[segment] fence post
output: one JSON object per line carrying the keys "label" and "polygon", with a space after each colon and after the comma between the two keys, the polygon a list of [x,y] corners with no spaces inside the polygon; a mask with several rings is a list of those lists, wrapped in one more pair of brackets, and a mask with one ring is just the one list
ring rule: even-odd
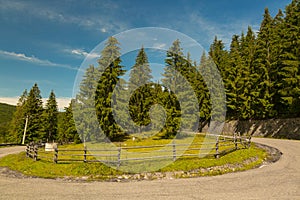
{"label": "fence post", "polygon": [[236,133],[234,133],[234,141],[235,149],[237,149],[237,140]]}
{"label": "fence post", "polygon": [[215,158],[217,158],[218,160],[219,156],[219,139],[217,136],[216,141],[216,151]]}
{"label": "fence post", "polygon": [[58,149],[56,146],[54,149],[54,155],[53,162],[56,163],[58,162]]}
{"label": "fence post", "polygon": [[251,134],[248,139],[248,142],[247,147],[250,148],[251,142]]}
{"label": "fence post", "polygon": [[33,147],[34,154],[33,157],[34,160],[37,161],[38,153],[38,146],[36,143]]}
{"label": "fence post", "polygon": [[27,145],[26,143],[26,157],[29,157],[29,148],[30,148],[28,143]]}
{"label": "fence post", "polygon": [[117,159],[118,157],[117,166],[119,168],[121,164],[121,147],[118,148],[118,152]]}
{"label": "fence post", "polygon": [[87,155],[86,157],[87,152],[87,148],[84,144],[84,162],[88,161],[86,159]]}
{"label": "fence post", "polygon": [[242,139],[241,134],[239,131],[238,134],[240,143],[242,143]]}
{"label": "fence post", "polygon": [[172,144],[173,150],[173,161],[176,161],[176,146],[175,141],[174,139]]}

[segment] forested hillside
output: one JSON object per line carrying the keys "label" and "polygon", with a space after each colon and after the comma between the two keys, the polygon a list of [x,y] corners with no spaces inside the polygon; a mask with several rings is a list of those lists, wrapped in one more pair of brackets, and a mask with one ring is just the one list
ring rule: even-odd
{"label": "forested hillside", "polygon": [[262,119],[284,117],[300,117],[300,16],[300,4],[299,0],[293,0],[291,4],[287,6],[283,13],[280,9],[276,16],[272,17],[267,9],[265,9],[262,22],[258,33],[254,33],[250,26],[247,32],[240,35],[234,35],[229,50],[225,50],[223,42],[216,38],[211,46],[209,54],[213,59],[221,72],[225,86],[227,98],[227,106],[228,110],[227,114],[230,119]]}
{"label": "forested hillside", "polygon": [[10,122],[13,116],[14,111],[15,113],[16,108],[15,106],[2,103],[0,103],[0,143],[4,143],[5,141],[6,135],[8,135],[8,131]]}

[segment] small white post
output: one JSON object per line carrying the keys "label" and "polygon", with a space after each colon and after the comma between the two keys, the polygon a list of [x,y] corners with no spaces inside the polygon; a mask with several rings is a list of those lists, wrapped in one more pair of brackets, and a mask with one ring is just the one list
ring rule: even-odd
{"label": "small white post", "polygon": [[27,132],[28,118],[29,118],[27,114],[26,119],[24,130],[22,142],[23,146],[25,144],[26,130]]}

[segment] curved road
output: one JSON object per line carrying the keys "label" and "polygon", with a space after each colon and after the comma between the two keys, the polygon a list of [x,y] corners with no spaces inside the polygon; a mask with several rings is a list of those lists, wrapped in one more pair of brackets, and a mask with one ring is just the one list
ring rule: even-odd
{"label": "curved road", "polygon": [[[0,199],[102,199],[151,199],[155,200],[164,199],[178,199],[182,200],[191,199],[300,199],[300,159],[299,155],[300,145],[300,141],[267,139],[263,138],[253,138],[253,141],[278,148],[283,154],[280,160],[267,166],[263,166],[259,168],[243,172],[233,173],[212,177],[203,177],[187,179],[161,180],[120,183],[114,182],[99,182],[83,183],[33,178],[13,178],[0,176]],[[16,148],[7,148],[11,150],[0,148],[0,156],[10,153],[14,153],[20,151],[20,147]]]}

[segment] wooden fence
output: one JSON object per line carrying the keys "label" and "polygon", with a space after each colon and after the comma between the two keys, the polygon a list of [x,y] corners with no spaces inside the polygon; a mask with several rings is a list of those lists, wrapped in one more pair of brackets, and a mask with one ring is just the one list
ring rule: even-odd
{"label": "wooden fence", "polygon": [[[193,143],[189,144],[182,143],[178,144],[173,143],[164,145],[140,146],[121,146],[113,148],[97,148],[93,149],[85,147],[81,149],[64,149],[55,147],[52,152],[47,152],[44,150],[45,144],[41,143],[33,143],[27,144],[26,151],[26,155],[34,160],[38,160],[42,159],[47,160],[51,160],[55,163],[62,162],[93,162],[114,163],[118,167],[121,165],[131,164],[128,162],[135,161],[167,159],[173,159],[173,161],[180,157],[199,157],[201,154],[206,156],[210,155],[217,158],[240,148],[249,148],[251,141],[251,137],[245,137],[235,134],[233,136],[219,135],[209,135],[215,139],[209,142],[198,144]],[[210,147],[205,149],[205,145]],[[212,146],[214,147],[212,151]]]}
{"label": "wooden fence", "polygon": [[2,143],[1,142],[0,147],[13,146],[20,146],[20,144],[16,143]]}

